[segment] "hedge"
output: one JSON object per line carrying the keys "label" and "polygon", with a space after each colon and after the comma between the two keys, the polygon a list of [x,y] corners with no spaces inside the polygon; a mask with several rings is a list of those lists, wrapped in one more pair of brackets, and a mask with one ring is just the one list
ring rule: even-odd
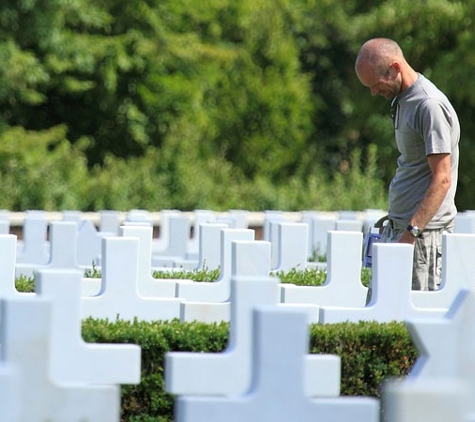
{"label": "hedge", "polygon": [[[173,421],[174,396],[164,391],[164,358],[166,353],[172,351],[213,352],[218,353],[226,349],[229,335],[229,327],[228,323],[210,324],[197,322],[183,323],[178,320],[150,322],[117,320],[113,321],[89,318],[83,321],[82,334],[85,342],[106,343],[125,343],[141,345],[142,351],[141,383],[137,385],[125,385],[121,387],[121,420],[125,422],[164,422]],[[381,383],[386,377],[403,376],[407,375],[416,359],[418,354],[403,323],[397,322],[386,323],[368,322],[315,325],[310,325],[309,353],[336,354],[341,357],[341,396],[368,396],[379,397]]]}

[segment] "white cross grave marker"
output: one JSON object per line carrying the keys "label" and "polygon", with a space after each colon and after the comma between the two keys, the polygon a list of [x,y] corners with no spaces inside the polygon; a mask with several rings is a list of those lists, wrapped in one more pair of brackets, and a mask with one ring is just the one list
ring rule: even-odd
{"label": "white cross grave marker", "polygon": [[[232,273],[231,280],[231,290],[230,299],[225,302],[206,302],[184,301],[181,306],[181,310],[180,321],[199,321],[208,323],[226,321],[230,321],[234,301],[241,296],[237,294],[233,285],[233,278],[245,276],[250,276],[267,279],[270,272],[270,243],[261,241],[231,241],[231,247],[232,251],[231,262]],[[243,303],[247,300],[255,301],[260,296],[257,294],[253,298],[246,299],[246,296],[240,299],[241,304],[241,309],[247,309]]]}
{"label": "white cross grave marker", "polygon": [[52,301],[52,327],[50,340],[51,374],[52,378],[58,383],[79,382],[95,384],[136,384],[140,382],[141,349],[138,345],[118,344],[89,344],[82,339],[81,332],[80,298],[81,292],[81,272],[73,270],[41,270],[35,275],[36,290],[39,296],[44,296]]}
{"label": "white cross grave marker", "polygon": [[270,230],[271,234],[270,239],[272,246],[272,267],[273,271],[282,271],[286,272],[295,269],[303,270],[307,267],[308,256],[307,252],[308,244],[309,228],[308,224],[276,221],[270,222]]}
{"label": "white cross grave marker", "polygon": [[418,316],[423,317],[439,317],[446,313],[446,309],[432,308],[415,308],[411,300],[412,280],[413,246],[408,244],[394,243],[374,243],[373,248],[373,258],[372,293],[370,302],[364,307],[359,308],[341,307],[320,307],[320,322],[325,323],[335,323],[347,321],[353,322],[373,320],[378,322],[401,321]]}
{"label": "white cross grave marker", "polygon": [[244,421],[277,422],[297,421],[302,422],[377,422],[379,418],[379,402],[374,398],[342,397],[310,398],[304,394],[304,365],[308,339],[308,329],[307,314],[303,311],[288,307],[268,306],[254,311],[253,336],[252,380],[248,391],[243,394],[224,397],[210,396],[179,396],[176,401],[175,418],[176,422],[240,422]]}
{"label": "white cross grave marker", "polygon": [[381,406],[384,410],[384,422],[473,422],[475,419],[469,417],[470,403],[473,399],[467,384],[459,380],[451,379],[436,379],[414,382],[410,379],[386,381],[381,396]]}
{"label": "white cross grave marker", "polygon": [[462,288],[447,312],[443,317],[428,319],[413,318],[406,321],[406,325],[419,352],[419,356],[408,376],[403,379],[390,381],[384,386],[383,393],[385,411],[389,422],[429,421],[434,422],[467,422],[475,420],[475,403],[473,399],[475,392],[475,330],[473,322],[475,317],[475,292],[473,288]]}
{"label": "white cross grave marker", "polygon": [[424,308],[443,308],[448,309],[451,305],[461,288],[465,288],[475,287],[475,263],[473,259],[475,255],[475,234],[447,233],[442,234],[442,269],[440,290],[431,291],[412,291],[411,295],[414,306]]}
{"label": "white cross grave marker", "polygon": [[[278,279],[269,276],[270,260],[270,243],[265,241],[233,241],[232,245],[233,249],[233,275],[231,281],[231,308],[230,337],[228,346],[223,353],[199,353],[183,352],[167,353],[165,360],[165,387],[168,392],[176,394],[205,395],[224,395],[244,393],[249,387],[251,381],[252,313],[255,307],[262,304],[278,304]],[[306,355],[305,390],[309,396],[338,396],[340,389],[340,357],[331,355]],[[313,309],[303,307],[311,320]],[[224,304],[207,304],[213,306]]]}
{"label": "white cross grave marker", "polygon": [[0,357],[0,400],[1,418],[2,422],[21,422],[20,417],[20,410],[22,405],[21,400],[21,395],[19,383],[19,371],[15,369],[12,365],[5,363]]}
{"label": "white cross grave marker", "polygon": [[206,269],[210,271],[219,269],[221,262],[221,229],[228,228],[228,225],[223,223],[203,223],[199,225],[200,236],[198,257],[198,262],[197,269]]}
{"label": "white cross grave marker", "polygon": [[0,297],[3,298],[15,297],[23,295],[25,294],[18,292],[15,286],[15,259],[17,251],[17,239],[16,235],[7,234],[5,235],[0,235]]}
{"label": "white cross grave marker", "polygon": [[469,210],[464,212],[458,212],[454,220],[454,233],[475,233],[475,210]]}
{"label": "white cross grave marker", "polygon": [[327,246],[328,232],[331,231],[336,230],[336,223],[337,217],[331,214],[317,213],[315,214],[308,214],[306,218],[309,225],[309,256],[312,256],[315,252],[319,255],[323,256],[327,256]]}
{"label": "white cross grave marker", "polygon": [[106,318],[114,321],[118,317],[124,320],[133,321],[135,317],[144,321],[169,320],[180,317],[180,300],[176,298],[167,298],[144,296],[138,291],[139,240],[137,237],[104,237],[102,241],[102,257],[103,261],[102,272],[102,287],[100,293],[96,296],[82,296],[82,317]]}
{"label": "white cross grave marker", "polygon": [[142,225],[125,225],[120,227],[121,236],[128,237],[135,237],[139,239],[138,264],[138,279],[137,286],[139,294],[146,297],[174,298],[176,291],[176,284],[175,280],[170,279],[155,279],[152,274],[152,252],[153,230],[152,226]]}
{"label": "white cross grave marker", "polygon": [[152,249],[152,266],[155,267],[167,266],[171,267],[175,266],[175,260],[182,260],[186,258],[188,243],[190,239],[190,232],[191,224],[188,216],[181,213],[177,215],[172,215],[168,217],[168,244],[161,249],[155,248]]}
{"label": "white cross grave marker", "polygon": [[50,340],[52,332],[52,325],[51,304],[48,300],[36,297],[28,298],[13,298],[1,301],[1,349],[0,360],[2,364],[11,365],[16,372],[16,380],[20,394],[20,416],[18,421],[39,422],[52,421],[84,422],[118,422],[120,418],[120,394],[119,385],[95,386],[82,383],[71,383],[63,384],[54,382],[49,375],[49,369],[51,364],[50,347]]}
{"label": "white cross grave marker", "polygon": [[52,221],[50,224],[50,249],[49,260],[45,265],[31,264],[17,264],[16,269],[16,276],[23,275],[29,277],[33,277],[34,271],[42,268],[57,269],[85,269],[79,265],[77,261],[78,233],[77,229],[78,225],[75,221]]}
{"label": "white cross grave marker", "polygon": [[[418,379],[451,378],[466,380],[470,382],[470,386],[473,392],[472,397],[475,393],[475,327],[473,323],[475,316],[475,291],[471,289],[462,289],[447,312],[443,317],[421,320],[416,317],[407,319],[406,324],[413,340],[421,355],[417,360],[409,375]],[[475,412],[475,401],[473,409]]]}
{"label": "white cross grave marker", "polygon": [[120,212],[113,210],[102,210],[100,212],[99,229],[101,233],[108,233],[111,235],[119,235],[120,219]]}
{"label": "white cross grave marker", "polygon": [[226,228],[221,230],[221,257],[220,276],[218,280],[211,282],[197,282],[190,280],[177,280],[177,296],[184,300],[196,302],[225,302],[229,301],[231,290],[231,268],[232,246],[231,242],[235,240],[254,240],[255,231],[251,229],[228,229]]}
{"label": "white cross grave marker", "polygon": [[80,266],[87,267],[98,264],[101,250],[101,242],[102,234],[98,232],[91,220],[83,220],[78,224],[77,251],[77,262]]}
{"label": "white cross grave marker", "polygon": [[327,251],[327,275],[325,283],[321,286],[297,286],[293,284],[281,284],[282,303],[309,303],[321,306],[364,307],[366,302],[367,288],[361,283],[361,272],[362,262],[361,258],[362,244],[362,232],[328,231]]}
{"label": "white cross grave marker", "polygon": [[214,212],[210,210],[195,210],[194,215],[192,235],[188,241],[187,248],[186,259],[191,260],[198,260],[199,258],[201,235],[200,225],[207,223],[212,222],[214,218]]}
{"label": "white cross grave marker", "polygon": [[23,240],[18,243],[19,249],[16,260],[17,264],[27,264],[46,265],[49,260],[49,248],[47,240],[47,223],[46,218],[43,212],[35,211],[27,211],[25,217],[23,224]]}

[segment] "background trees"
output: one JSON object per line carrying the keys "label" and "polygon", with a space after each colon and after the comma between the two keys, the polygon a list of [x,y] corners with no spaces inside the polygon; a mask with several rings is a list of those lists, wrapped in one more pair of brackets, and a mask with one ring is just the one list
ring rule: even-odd
{"label": "background trees", "polygon": [[84,209],[176,208],[317,209],[355,209],[385,207],[385,193],[397,156],[385,99],[371,97],[354,75],[354,59],[361,43],[372,36],[390,36],[399,41],[412,65],[439,85],[454,103],[462,122],[461,165],[458,205],[462,209],[473,208],[470,168],[475,152],[470,143],[474,92],[472,46],[474,5],[446,0],[431,0],[419,4],[405,0],[375,2],[314,0],[82,0],[4,0],[0,7],[0,206],[6,208]]}

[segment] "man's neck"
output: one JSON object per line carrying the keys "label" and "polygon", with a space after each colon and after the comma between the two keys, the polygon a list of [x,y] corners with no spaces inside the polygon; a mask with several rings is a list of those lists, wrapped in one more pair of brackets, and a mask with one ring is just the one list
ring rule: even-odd
{"label": "man's neck", "polygon": [[416,82],[419,77],[419,73],[415,71],[409,66],[408,65],[407,70],[407,71],[402,74],[402,78],[401,91],[402,92],[406,90],[412,85]]}

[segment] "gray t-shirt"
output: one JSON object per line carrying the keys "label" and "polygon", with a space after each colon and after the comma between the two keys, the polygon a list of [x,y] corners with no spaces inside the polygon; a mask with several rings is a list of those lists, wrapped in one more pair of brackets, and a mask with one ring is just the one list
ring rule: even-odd
{"label": "gray t-shirt", "polygon": [[395,134],[396,141],[400,155],[397,161],[398,166],[389,188],[389,217],[399,226],[405,228],[416,211],[428,188],[433,177],[427,161],[427,154],[449,153],[451,161],[451,186],[441,206],[426,228],[435,229],[444,227],[453,220],[457,212],[454,200],[458,176],[460,126],[456,112],[447,98],[434,84],[420,74],[418,80],[406,90],[397,96],[398,105],[394,120]]}

